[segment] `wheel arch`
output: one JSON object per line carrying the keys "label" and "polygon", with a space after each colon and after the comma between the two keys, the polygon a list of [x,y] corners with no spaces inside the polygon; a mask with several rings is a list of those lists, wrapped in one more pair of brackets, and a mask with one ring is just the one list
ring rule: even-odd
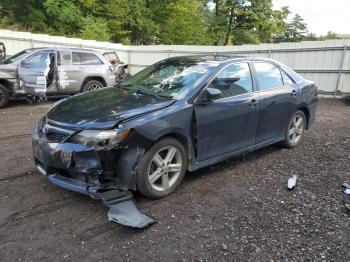
{"label": "wheel arch", "polygon": [[107,85],[107,84],[105,80],[102,76],[89,76],[85,78],[81,85],[80,90],[82,93],[85,84],[89,81],[94,80],[101,82],[105,88]]}
{"label": "wheel arch", "polygon": [[310,114],[309,110],[306,104],[303,104],[298,106],[296,111],[300,110],[305,114],[306,120],[306,129],[309,129],[309,126]]}
{"label": "wheel arch", "polygon": [[188,163],[187,168],[188,172],[192,170],[192,161],[193,157],[192,155],[193,151],[192,149],[192,145],[189,139],[183,134],[179,132],[168,132],[170,133],[163,134],[159,137],[157,139],[151,146],[158,142],[158,141],[162,140],[166,138],[171,138],[175,139],[181,143],[185,148],[187,156]]}
{"label": "wheel arch", "polygon": [[11,92],[12,92],[13,85],[9,80],[5,79],[1,78],[3,79],[0,78],[0,85],[1,85],[8,89],[10,93]]}

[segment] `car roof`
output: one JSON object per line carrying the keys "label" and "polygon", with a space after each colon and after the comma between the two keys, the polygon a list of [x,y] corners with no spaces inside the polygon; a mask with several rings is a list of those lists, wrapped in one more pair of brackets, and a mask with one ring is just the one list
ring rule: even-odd
{"label": "car roof", "polygon": [[182,56],[172,57],[165,60],[169,61],[173,61],[193,63],[198,63],[202,62],[215,63],[219,65],[221,64],[225,64],[228,62],[238,61],[242,60],[255,61],[268,61],[276,63],[278,63],[278,62],[272,59],[261,57],[240,56],[234,55],[224,54],[226,55],[198,55],[186,56]]}
{"label": "car roof", "polygon": [[64,51],[70,51],[83,52],[94,53],[98,53],[102,54],[102,52],[90,49],[79,48],[75,48],[57,47],[41,47],[37,48],[34,48],[26,49],[30,52],[32,52],[40,50],[47,50]]}
{"label": "car roof", "polygon": [[269,58],[261,57],[242,56],[232,55],[227,54],[223,55],[219,54],[220,55],[202,55],[184,56],[180,56],[169,58],[162,61],[173,61],[181,63],[182,62],[195,63],[193,64],[200,63],[208,63],[213,64],[218,67],[220,66],[224,66],[232,62],[239,61],[258,61],[269,62],[273,63],[281,68],[296,82],[300,82],[304,81],[304,78],[293,70],[285,65],[275,60]]}

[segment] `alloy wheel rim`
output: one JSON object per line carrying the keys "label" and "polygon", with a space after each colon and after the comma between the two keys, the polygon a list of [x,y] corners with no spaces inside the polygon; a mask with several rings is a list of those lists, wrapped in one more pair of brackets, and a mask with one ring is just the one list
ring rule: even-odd
{"label": "alloy wheel rim", "polygon": [[88,91],[96,90],[101,88],[101,85],[97,84],[93,84],[89,86]]}
{"label": "alloy wheel rim", "polygon": [[178,180],[180,176],[182,168],[183,161],[179,150],[172,146],[168,146],[159,150],[153,157],[148,169],[148,179],[151,186],[154,190],[159,191],[164,191],[172,187]]}
{"label": "alloy wheel rim", "polygon": [[293,144],[297,144],[300,140],[303,134],[304,130],[304,121],[303,117],[299,114],[297,114],[293,119],[289,129],[288,135],[290,140]]}
{"label": "alloy wheel rim", "polygon": [[0,100],[5,96],[4,92],[1,90],[0,91]]}

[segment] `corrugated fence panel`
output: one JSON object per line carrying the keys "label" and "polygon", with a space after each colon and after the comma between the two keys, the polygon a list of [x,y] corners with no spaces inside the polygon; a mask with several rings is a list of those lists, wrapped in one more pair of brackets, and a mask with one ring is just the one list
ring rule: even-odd
{"label": "corrugated fence panel", "polygon": [[308,79],[315,81],[320,87],[320,91],[327,93],[335,93],[336,89],[340,93],[350,93],[350,40],[307,41],[298,43],[265,44],[257,45],[229,46],[195,46],[171,45],[167,46],[163,45],[141,46],[125,46],[120,44],[73,38],[69,38],[58,36],[52,36],[41,34],[34,34],[26,32],[19,32],[7,30],[0,30],[0,40],[6,45],[8,56],[28,48],[57,46],[87,48],[97,50],[104,52],[109,51],[113,51],[117,52],[121,60],[130,65],[130,72],[133,74],[154,63],[169,57],[204,54],[220,54],[242,56],[250,56],[269,57],[277,60],[292,68]]}

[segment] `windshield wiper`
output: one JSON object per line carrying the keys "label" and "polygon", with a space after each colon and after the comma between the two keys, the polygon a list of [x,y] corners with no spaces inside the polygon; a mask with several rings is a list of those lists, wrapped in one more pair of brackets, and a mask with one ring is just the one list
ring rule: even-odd
{"label": "windshield wiper", "polygon": [[172,98],[171,96],[163,95],[156,92],[155,91],[151,92],[146,92],[140,89],[136,89],[134,90],[136,94],[147,95],[157,97],[158,99],[165,98]]}
{"label": "windshield wiper", "polygon": [[155,96],[155,97],[159,98],[159,95],[156,93],[151,92],[153,93],[151,93],[143,91],[140,89],[136,89],[134,90],[136,94],[147,95],[151,96]]}

